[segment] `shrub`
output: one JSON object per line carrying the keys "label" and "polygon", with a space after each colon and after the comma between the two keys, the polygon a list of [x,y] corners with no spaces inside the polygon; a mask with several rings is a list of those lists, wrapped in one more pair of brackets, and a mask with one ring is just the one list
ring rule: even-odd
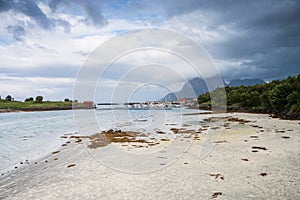
{"label": "shrub", "polygon": [[6,97],[6,101],[11,101],[12,99],[11,95],[7,95]]}
{"label": "shrub", "polygon": [[43,97],[41,96],[37,96],[35,100],[36,103],[42,103],[43,99]]}
{"label": "shrub", "polygon": [[26,102],[34,101],[34,98],[32,97],[28,97],[30,98],[26,98],[25,101]]}

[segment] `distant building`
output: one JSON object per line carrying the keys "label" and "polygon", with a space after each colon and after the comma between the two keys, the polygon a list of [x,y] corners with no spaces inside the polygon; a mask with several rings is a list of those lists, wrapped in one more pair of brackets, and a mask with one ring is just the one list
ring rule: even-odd
{"label": "distant building", "polygon": [[83,105],[87,107],[92,108],[94,107],[94,102],[92,101],[83,101]]}
{"label": "distant building", "polygon": [[185,98],[182,98],[178,99],[178,102],[182,103],[183,101],[184,103],[186,99]]}

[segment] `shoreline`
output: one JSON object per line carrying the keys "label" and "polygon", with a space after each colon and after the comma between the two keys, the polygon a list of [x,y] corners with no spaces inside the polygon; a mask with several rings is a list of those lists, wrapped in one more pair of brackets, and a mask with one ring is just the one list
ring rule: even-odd
{"label": "shoreline", "polygon": [[[258,114],[267,114],[271,116],[273,118],[278,118],[284,120],[300,120],[300,113],[296,112],[292,113],[288,112],[271,112],[262,110],[252,109],[254,110],[244,109],[229,108],[224,111],[220,112],[216,111],[212,114],[225,113],[239,113]],[[52,108],[31,108],[11,109],[0,109],[0,113],[20,112],[34,112],[53,111],[74,110],[94,109],[96,108],[82,107],[78,107],[74,108],[70,107],[54,107]],[[188,108],[190,109],[202,111],[208,111],[200,114],[207,114],[212,113],[211,110],[207,108],[201,108],[197,109],[193,108]],[[190,115],[192,114],[187,114]]]}
{"label": "shoreline", "polygon": [[81,108],[75,107],[77,108],[67,107],[52,107],[52,108],[47,107],[45,108],[29,108],[13,109],[0,109],[0,113],[4,113],[17,112],[36,112],[51,111],[55,111],[72,110],[80,110],[89,109],[93,109],[95,108],[83,107],[79,107]]}
{"label": "shoreline", "polygon": [[[300,120],[300,112],[279,111],[274,111],[263,109],[242,108],[237,107],[226,107],[226,111],[224,108],[221,108],[221,113],[224,113],[224,111],[227,113],[239,113],[258,114],[268,114],[273,118],[278,118],[284,120]],[[210,111],[211,109],[212,108],[205,106],[201,106],[203,107],[195,108],[190,108],[193,109],[205,110]],[[214,113],[218,113],[218,108],[214,108],[216,109],[216,112]]]}
{"label": "shoreline", "polygon": [[[173,164],[161,166],[171,158],[172,152],[162,152],[162,156],[157,157],[154,161],[163,168],[154,172],[136,174],[117,171],[102,164],[94,158],[100,151],[109,150],[113,145],[91,149],[87,149],[89,140],[69,136],[70,142],[55,152],[49,153],[49,157],[40,160],[37,164],[31,163],[24,168],[0,179],[0,193],[4,192],[2,198],[13,199],[40,199],[67,198],[104,199],[108,196],[114,199],[130,199],[147,197],[151,198],[180,199],[186,198],[193,199],[211,199],[215,198],[226,199],[237,199],[242,198],[246,199],[261,198],[276,199],[280,198],[291,199],[296,199],[300,197],[300,191],[299,186],[300,182],[299,169],[300,163],[299,159],[300,151],[298,147],[300,140],[300,126],[299,121],[283,120],[272,118],[265,114],[233,113],[204,115],[202,119],[209,119],[206,124],[201,125],[203,130],[199,135],[199,140],[192,140],[196,137],[189,131],[183,131],[176,134],[182,139],[182,145],[192,142],[190,147],[179,158],[175,159]],[[222,133],[216,138],[213,138],[214,148],[208,155],[201,159],[199,157],[199,150],[205,142],[208,130],[204,130],[207,125],[211,135],[222,129]],[[120,148],[134,152],[144,152],[148,149],[124,146],[120,143]],[[191,115],[185,117],[192,119],[199,119]],[[219,119],[225,119],[224,124],[220,123]],[[168,141],[160,144],[170,144]],[[189,126],[182,126],[189,130]],[[26,184],[26,189],[21,185]],[[191,140],[187,137],[192,136]]]}
{"label": "shoreline", "polygon": [[[276,111],[272,111],[264,109],[256,109],[242,108],[232,107],[228,107],[225,109],[221,108],[221,112],[220,113],[238,113],[259,114],[268,114],[272,117],[274,118],[278,118],[284,120],[300,120],[300,112],[296,112],[280,111],[282,112]],[[21,112],[34,112],[51,111],[70,110],[91,109],[95,109],[94,107],[80,106],[76,105],[78,106],[72,107],[73,106],[57,107],[37,107],[29,108],[31,107],[25,108],[18,108],[0,109],[0,113]],[[203,107],[195,108],[187,108],[189,109],[193,109],[195,110],[212,112],[210,108],[211,107],[204,106],[206,107],[201,106]],[[213,113],[215,114],[219,113],[218,108],[214,108],[217,110]],[[206,114],[208,113],[204,113],[202,114]]]}

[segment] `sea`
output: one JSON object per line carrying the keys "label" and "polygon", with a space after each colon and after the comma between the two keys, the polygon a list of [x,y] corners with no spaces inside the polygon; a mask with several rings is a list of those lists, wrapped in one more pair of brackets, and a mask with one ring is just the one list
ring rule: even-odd
{"label": "sea", "polygon": [[91,135],[109,129],[115,129],[129,131],[137,131],[141,132],[154,133],[159,130],[166,131],[166,124],[171,124],[179,126],[187,122],[182,117],[184,113],[191,113],[196,111],[194,110],[178,108],[170,110],[74,110],[54,111],[32,112],[20,112],[0,113],[0,173],[7,173],[20,163],[33,162],[49,155],[54,151],[60,149],[62,144],[66,142],[66,139],[61,137],[66,134]]}

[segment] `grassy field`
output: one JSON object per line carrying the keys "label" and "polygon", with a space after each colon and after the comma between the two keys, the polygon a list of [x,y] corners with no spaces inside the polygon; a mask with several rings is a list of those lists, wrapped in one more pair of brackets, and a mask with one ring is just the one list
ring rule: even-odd
{"label": "grassy field", "polygon": [[10,101],[0,100],[0,109],[21,109],[19,110],[26,109],[55,109],[72,107],[72,103],[71,102],[53,101],[43,101],[42,103],[38,103],[33,101],[26,102],[14,101]]}

